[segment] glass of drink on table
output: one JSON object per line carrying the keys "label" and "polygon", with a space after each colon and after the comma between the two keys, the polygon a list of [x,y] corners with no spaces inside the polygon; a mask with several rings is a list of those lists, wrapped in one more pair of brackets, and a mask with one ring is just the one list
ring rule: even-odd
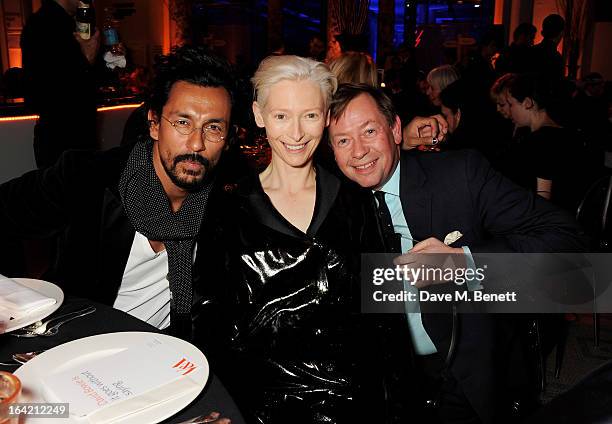
{"label": "glass of drink on table", "polygon": [[17,419],[13,420],[8,418],[9,410],[9,406],[17,402],[21,391],[21,382],[16,376],[8,372],[0,371],[0,424],[17,422]]}

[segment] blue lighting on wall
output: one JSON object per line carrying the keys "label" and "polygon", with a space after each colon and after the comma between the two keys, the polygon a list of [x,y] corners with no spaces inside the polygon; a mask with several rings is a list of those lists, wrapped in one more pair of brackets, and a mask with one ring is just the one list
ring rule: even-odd
{"label": "blue lighting on wall", "polygon": [[369,33],[370,35],[369,50],[374,61],[376,63],[377,55],[377,45],[378,23],[378,15],[379,9],[378,4],[378,0],[370,0],[369,8],[368,21]]}
{"label": "blue lighting on wall", "polygon": [[404,15],[405,9],[404,4],[406,0],[395,0],[395,11],[394,34],[394,44],[396,48],[404,42]]}
{"label": "blue lighting on wall", "polygon": [[483,16],[488,16],[488,11],[492,8],[493,0],[477,3],[468,2],[464,3],[453,3],[440,1],[429,3],[425,3],[417,2],[416,26],[432,24],[446,24],[454,22],[479,22],[483,21]]}

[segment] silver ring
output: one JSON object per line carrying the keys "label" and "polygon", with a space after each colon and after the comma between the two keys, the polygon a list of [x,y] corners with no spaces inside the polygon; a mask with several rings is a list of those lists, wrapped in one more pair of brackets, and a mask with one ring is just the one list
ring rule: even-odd
{"label": "silver ring", "polygon": [[439,142],[438,138],[434,137],[432,139],[432,146],[434,146],[438,144]]}

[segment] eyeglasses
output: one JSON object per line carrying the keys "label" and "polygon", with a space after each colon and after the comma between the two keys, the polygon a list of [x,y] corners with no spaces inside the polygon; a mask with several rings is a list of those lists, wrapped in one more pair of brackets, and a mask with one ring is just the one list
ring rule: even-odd
{"label": "eyeglasses", "polygon": [[197,130],[201,130],[204,136],[205,140],[214,143],[218,143],[224,141],[226,137],[225,135],[225,128],[218,122],[211,122],[201,127],[195,127],[193,123],[189,120],[184,118],[180,118],[174,121],[172,121],[162,115],[161,117],[165,120],[181,135],[188,136]]}

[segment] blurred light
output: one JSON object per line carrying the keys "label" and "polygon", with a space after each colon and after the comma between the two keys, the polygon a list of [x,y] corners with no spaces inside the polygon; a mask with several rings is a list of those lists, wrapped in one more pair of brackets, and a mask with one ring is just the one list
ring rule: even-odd
{"label": "blurred light", "polygon": [[475,9],[476,8],[479,8],[480,6],[480,4],[474,4]]}
{"label": "blurred light", "polygon": [[385,88],[386,86],[386,85],[383,81],[380,85],[381,88]]}
{"label": "blurred light", "polygon": [[[129,104],[97,108],[97,111],[100,112],[115,110],[126,109],[134,109],[141,106],[143,103],[137,104]],[[39,115],[26,115],[24,116],[0,117],[0,122],[7,122],[29,120],[35,120],[39,118]]]}
{"label": "blurred light", "polygon": [[26,116],[4,117],[0,117],[0,122],[20,121],[23,120],[33,120],[38,119],[39,115],[28,115]]}
{"label": "blurred light", "polygon": [[162,53],[165,55],[169,53],[171,44],[170,27],[170,22],[171,18],[170,17],[169,2],[165,1],[164,0],[162,8],[162,16],[163,21],[162,28]]}
{"label": "blurred light", "polygon": [[140,104],[129,104],[113,106],[96,108],[98,112],[101,112],[113,110],[126,109],[132,108],[132,109],[140,107],[143,103],[138,103]]}
{"label": "blurred light", "polygon": [[9,59],[9,65],[10,67],[14,67],[21,68],[22,66],[22,52],[20,48],[10,48],[8,49]]}
{"label": "blurred light", "polygon": [[496,0],[495,3],[494,20],[494,24],[499,25],[503,24],[504,6],[504,1],[502,0]]}

